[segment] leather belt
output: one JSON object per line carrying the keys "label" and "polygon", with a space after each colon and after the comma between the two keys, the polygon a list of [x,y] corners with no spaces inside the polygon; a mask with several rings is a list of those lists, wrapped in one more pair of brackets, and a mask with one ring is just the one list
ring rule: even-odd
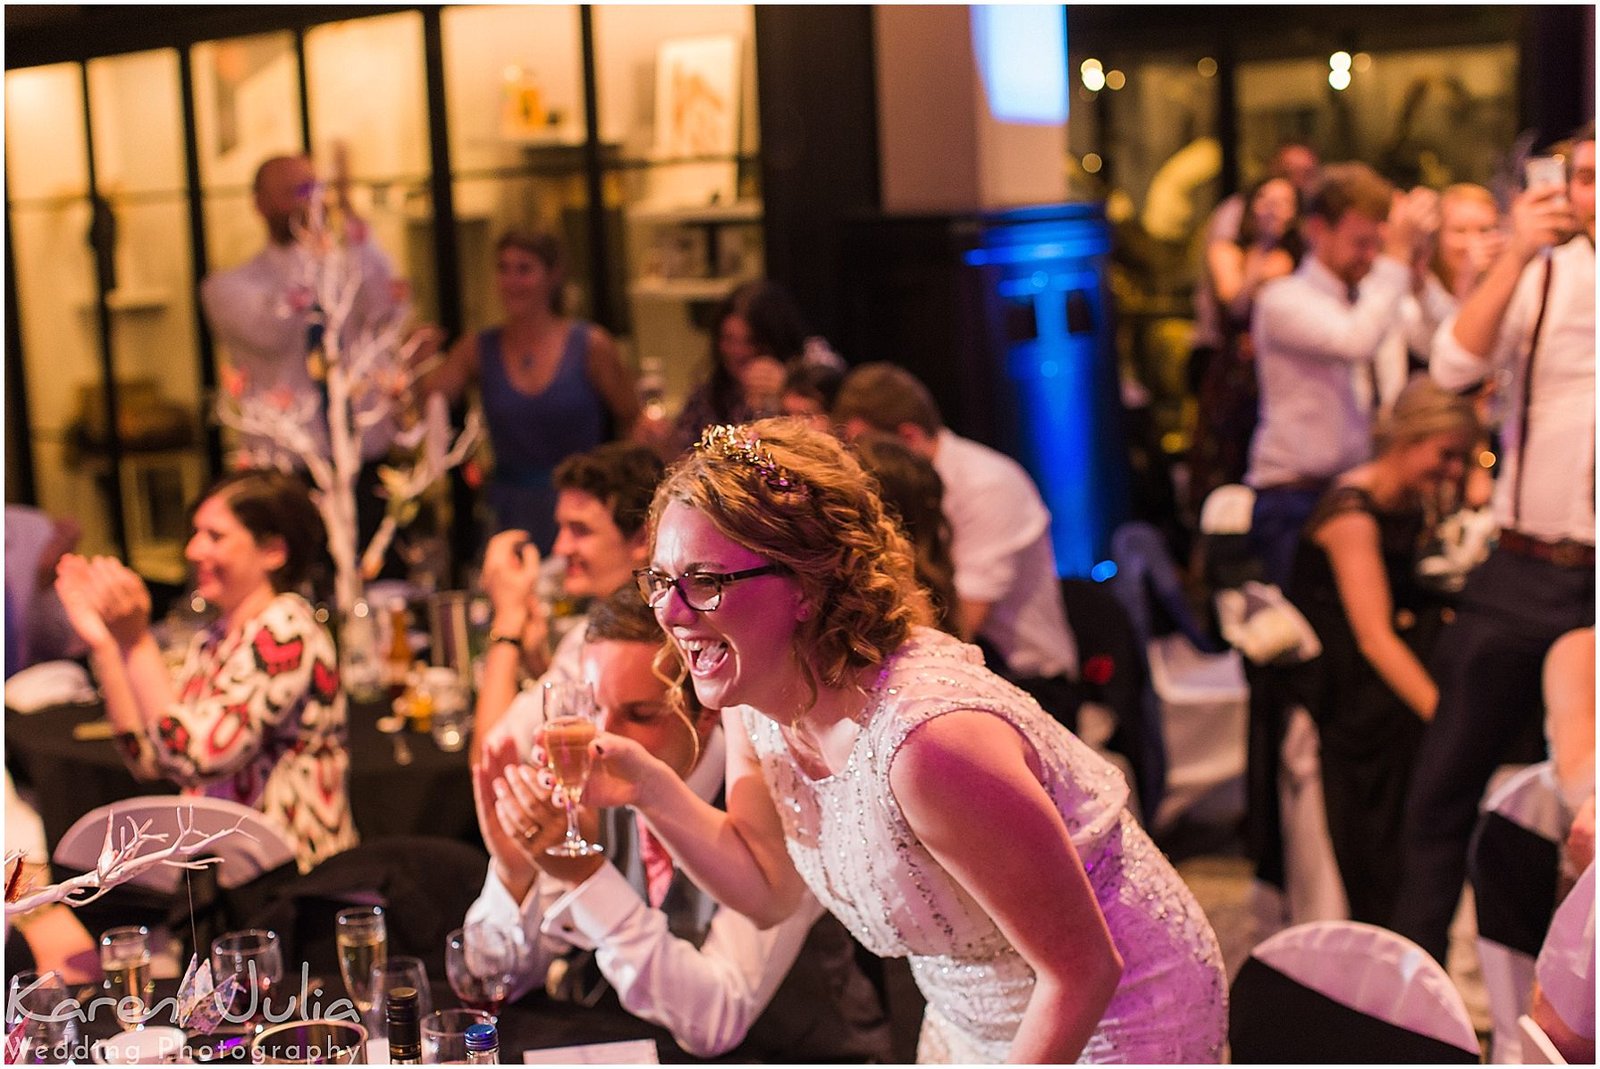
{"label": "leather belt", "polygon": [[1499,532],[1498,547],[1512,554],[1553,564],[1559,567],[1591,569],[1595,566],[1595,546],[1569,539],[1553,542],[1541,540],[1514,530],[1507,529]]}

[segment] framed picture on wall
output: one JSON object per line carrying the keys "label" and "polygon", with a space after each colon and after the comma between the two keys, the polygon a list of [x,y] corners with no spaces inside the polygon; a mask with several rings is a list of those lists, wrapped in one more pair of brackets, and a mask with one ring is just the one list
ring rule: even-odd
{"label": "framed picture on wall", "polygon": [[657,57],[655,112],[655,158],[660,165],[652,176],[652,201],[665,204],[698,205],[732,202],[736,195],[740,127],[740,39],[730,33],[671,39],[660,44]]}

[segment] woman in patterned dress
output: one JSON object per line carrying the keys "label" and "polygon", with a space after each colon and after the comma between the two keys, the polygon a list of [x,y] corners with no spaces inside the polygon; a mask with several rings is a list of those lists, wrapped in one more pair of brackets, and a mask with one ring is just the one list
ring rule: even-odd
{"label": "woman in patterned dress", "polygon": [[883,509],[871,479],[835,439],[790,420],[767,420],[743,427],[713,427],[669,474],[654,501],[652,565],[637,576],[705,706],[721,709],[729,742],[726,812],[713,810],[673,784],[671,771],[626,739],[602,734],[584,803],[635,805],[693,878],[725,904],[769,924],[783,917],[806,886],[879,956],[907,956],[927,1001],[918,1060],[961,1062],[1216,1062],[1224,1038],[1226,980],[1214,935],[1191,894],[1130,815],[1123,777],[1019,690],[984,668],[979,651],[931,628],[927,595],[914,581],[910,547]]}
{"label": "woman in patterned dress", "polygon": [[301,871],[357,843],[347,796],[346,701],[340,689],[334,643],[298,590],[326,545],[323,525],[302,484],[291,476],[269,471],[244,471],[216,482],[196,510],[186,556],[195,570],[196,592],[219,611],[216,622],[193,639],[180,670],[173,676],[150,630],[150,595],[140,576],[112,557],[63,556],[56,585],[75,629],[86,643],[124,759],[140,778],[169,778],[190,794],[228,799],[258,809],[290,837]]}

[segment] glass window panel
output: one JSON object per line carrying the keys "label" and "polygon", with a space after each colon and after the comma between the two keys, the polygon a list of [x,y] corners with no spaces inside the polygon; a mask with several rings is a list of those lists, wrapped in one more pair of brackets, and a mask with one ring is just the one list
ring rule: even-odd
{"label": "glass window panel", "polygon": [[501,311],[494,295],[493,243],[508,227],[550,229],[562,242],[568,257],[568,311],[578,316],[592,317],[586,216],[588,203],[581,146],[586,135],[583,111],[581,34],[578,8],[568,5],[507,7],[451,7],[442,13],[447,110],[452,152],[454,205],[465,327],[478,330],[498,320]]}
{"label": "glass window panel", "polygon": [[432,211],[430,191],[429,137],[421,15],[415,11],[326,24],[307,31],[305,42],[313,153],[325,176],[336,145],[347,151],[353,207],[371,226],[375,242],[391,257],[397,276],[411,279],[418,315],[436,320],[438,304],[432,267]]}
{"label": "glass window panel", "polygon": [[[7,162],[7,198],[13,203],[52,197],[85,196],[88,180],[84,127],[81,69],[71,63],[11,71],[5,73],[5,139]],[[18,166],[17,162],[26,160],[27,167]]]}
{"label": "glass window panel", "polygon": [[203,416],[195,329],[195,284],[190,244],[185,238],[189,227],[178,54],[170,49],[91,60],[87,65],[97,187],[112,212],[114,286],[108,297],[120,427],[122,502],[131,565],[142,574],[171,583],[184,579],[183,533],[162,525],[174,510],[179,518],[187,501],[178,490],[198,491],[204,479],[199,430]]}
{"label": "glass window panel", "polygon": [[196,132],[204,208],[207,255],[212,270],[234,267],[253,256],[262,246],[265,232],[252,204],[250,190],[256,168],[269,157],[303,152],[299,119],[300,97],[293,39],[290,33],[276,33],[198,43],[191,50]]}
{"label": "glass window panel", "polygon": [[104,195],[152,193],[171,193],[185,188],[183,134],[177,53],[169,48],[94,60],[87,63],[97,184]]}
{"label": "glass window panel", "polygon": [[[11,206],[10,230],[16,273],[17,304],[39,506],[50,513],[76,517],[84,529],[83,545],[88,552],[114,553],[110,524],[94,466],[78,447],[86,416],[103,433],[100,396],[101,373],[93,256],[87,240],[91,213],[85,198],[75,198],[44,204]],[[68,132],[61,142],[73,140]],[[82,131],[81,121],[72,129]]]}
{"label": "glass window panel", "polygon": [[300,125],[300,90],[292,33],[282,32],[196,43],[190,50],[201,182],[204,189],[249,185],[261,158],[304,151]]}
{"label": "glass window panel", "polygon": [[594,10],[600,135],[622,158],[611,167],[605,187],[608,211],[626,204],[623,243],[631,349],[640,366],[661,369],[669,403],[679,402],[704,373],[709,341],[701,324],[712,306],[744,279],[763,273],[759,176],[756,158],[759,142],[754,51],[754,11],[750,5],[595,6]]}

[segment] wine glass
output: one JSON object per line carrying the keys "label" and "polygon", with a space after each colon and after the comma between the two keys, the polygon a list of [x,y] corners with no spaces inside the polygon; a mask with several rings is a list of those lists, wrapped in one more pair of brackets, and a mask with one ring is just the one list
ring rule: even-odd
{"label": "wine glass", "polygon": [[523,960],[525,937],[521,928],[480,922],[452,931],[447,938],[446,971],[451,988],[464,1006],[483,1011],[498,1019],[499,1010],[507,1000]]}
{"label": "wine glass", "polygon": [[229,1006],[229,1019],[236,1023],[243,1021],[257,1021],[264,1017],[271,988],[283,978],[283,960],[277,933],[264,929],[246,929],[225,934],[212,942],[212,966],[214,978],[218,981],[230,975],[237,979],[242,990]]}
{"label": "wine glass", "polygon": [[418,994],[418,1016],[423,1019],[432,1011],[431,992],[424,962],[418,957],[406,955],[393,955],[373,965],[369,987],[372,1001],[369,1032],[372,1038],[387,1039],[386,1005],[389,991],[402,987],[414,988]]}
{"label": "wine glass", "polygon": [[379,906],[363,906],[344,909],[336,913],[336,941],[341,975],[351,999],[364,1018],[371,1010],[374,1002],[373,978],[374,967],[387,962],[387,936],[384,910]]}
{"label": "wine glass", "polygon": [[20,1046],[15,1056],[15,1062],[26,1064],[62,1063],[66,1061],[71,1046],[78,1041],[80,1005],[70,998],[63,978],[59,973],[24,970],[13,975],[9,984],[5,1007],[5,1028],[8,1037],[21,1025]]}
{"label": "wine glass", "polygon": [[149,1005],[153,989],[148,929],[142,926],[119,926],[104,931],[99,942],[99,957],[104,976],[103,989],[117,1001],[117,1019],[124,1030],[137,1029],[141,1024],[145,1007]]}
{"label": "wine glass", "polygon": [[545,718],[543,744],[550,768],[562,792],[567,824],[565,839],[546,850],[549,855],[563,857],[583,857],[603,853],[602,846],[585,841],[578,829],[578,803],[588,778],[591,763],[590,746],[597,734],[600,710],[588,683],[572,680],[559,680],[545,683],[543,709]]}

